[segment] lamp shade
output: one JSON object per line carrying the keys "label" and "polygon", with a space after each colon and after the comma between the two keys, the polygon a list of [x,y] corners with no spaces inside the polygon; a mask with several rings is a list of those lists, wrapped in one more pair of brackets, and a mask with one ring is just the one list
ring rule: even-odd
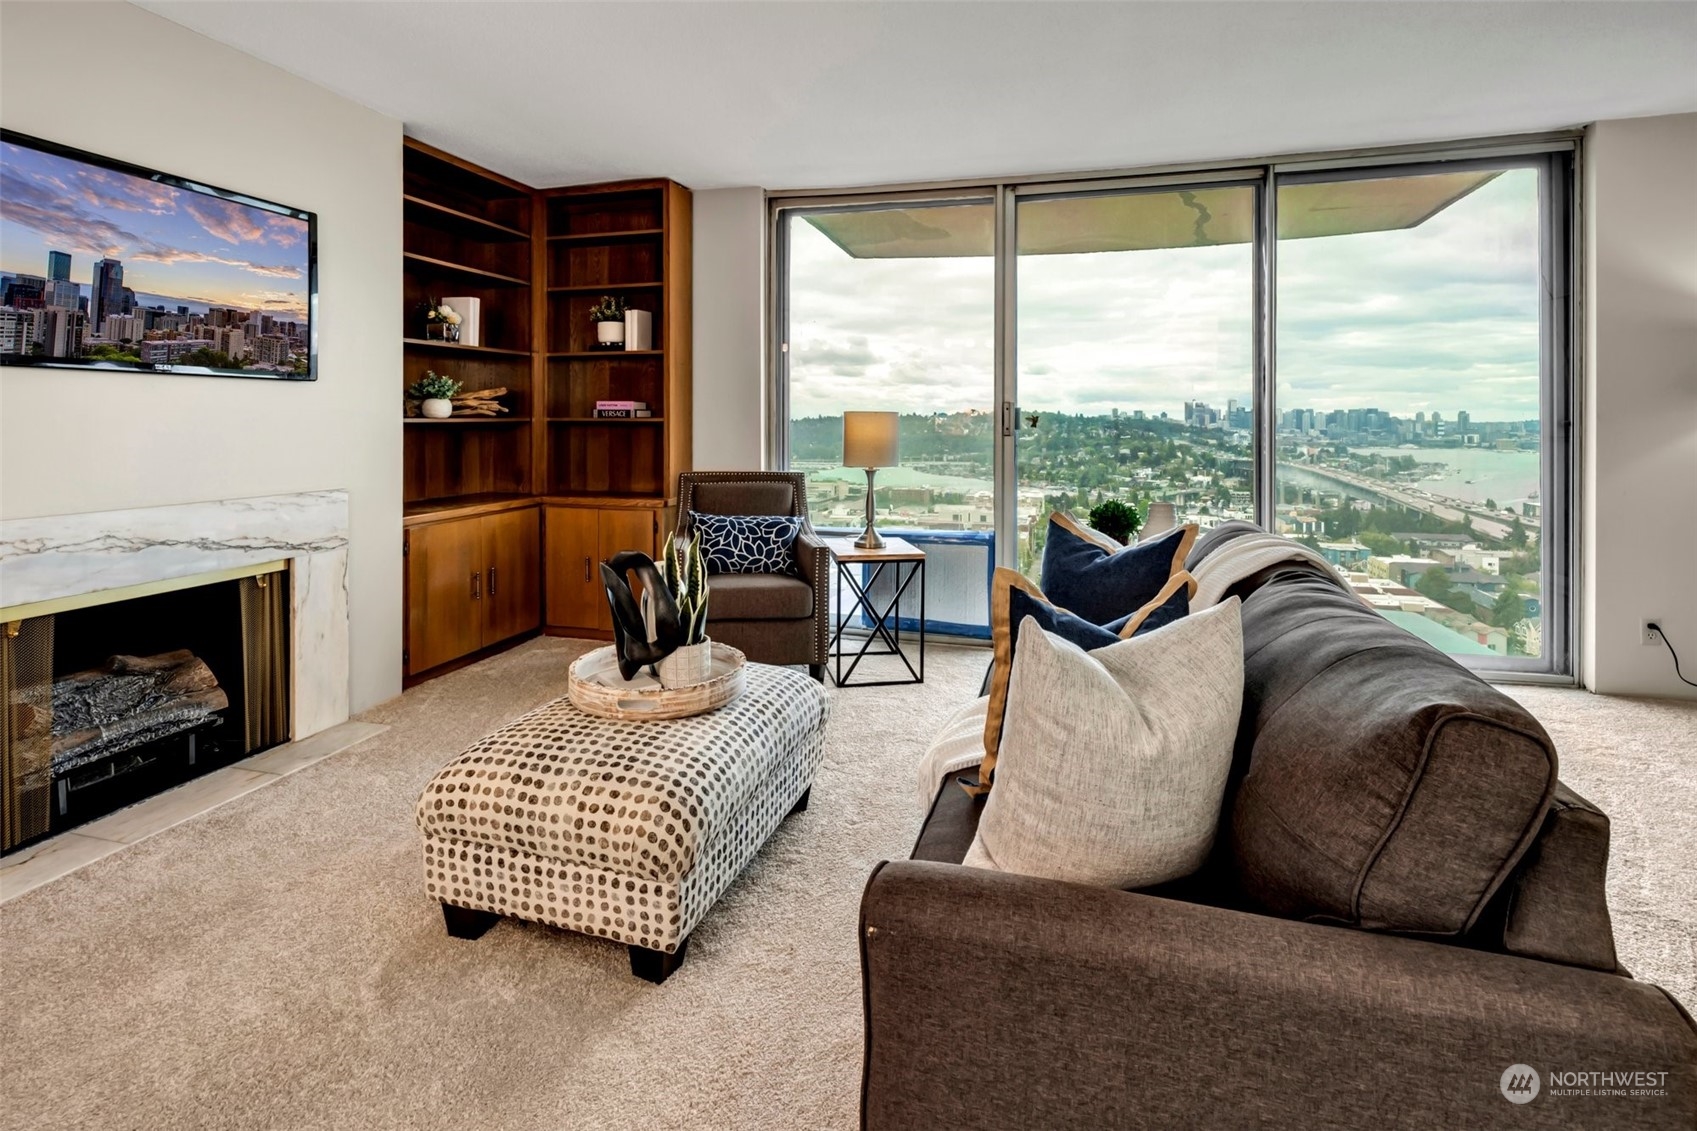
{"label": "lamp shade", "polygon": [[899,463],[899,415],[895,412],[869,411],[852,411],[843,413],[843,460],[845,466],[867,468],[893,467]]}

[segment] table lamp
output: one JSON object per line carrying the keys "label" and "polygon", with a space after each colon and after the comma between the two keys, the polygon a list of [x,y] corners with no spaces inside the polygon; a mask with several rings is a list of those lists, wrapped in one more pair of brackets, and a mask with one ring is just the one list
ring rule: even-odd
{"label": "table lamp", "polygon": [[881,549],[885,542],[875,529],[874,484],[876,468],[897,466],[899,459],[899,414],[895,412],[867,411],[852,411],[843,413],[843,458],[845,466],[864,468],[867,476],[866,523],[864,532],[853,544],[860,549]]}

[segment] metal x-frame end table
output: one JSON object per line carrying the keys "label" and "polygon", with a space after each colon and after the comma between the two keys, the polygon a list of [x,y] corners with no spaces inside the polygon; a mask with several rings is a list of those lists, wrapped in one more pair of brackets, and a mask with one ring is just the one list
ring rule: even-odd
{"label": "metal x-frame end table", "polygon": [[[853,686],[878,686],[924,682],[925,616],[925,552],[900,538],[886,536],[883,548],[872,550],[857,548],[852,537],[824,538],[835,562],[838,578],[852,596],[849,601],[840,598],[828,654],[834,663],[833,681],[838,686],[847,686],[861,660],[869,656],[897,656],[908,670],[910,679],[865,680]],[[900,609],[901,599],[917,577],[919,604],[917,670],[903,648]],[[849,651],[844,640],[844,630],[861,609],[870,623],[870,631],[857,650]],[[881,610],[875,606],[873,592],[888,565],[894,567],[893,590],[886,605]],[[861,567],[872,567],[863,585],[859,574]],[[885,648],[872,652],[874,641],[881,641]],[[851,658],[846,672],[843,667],[844,658]]]}

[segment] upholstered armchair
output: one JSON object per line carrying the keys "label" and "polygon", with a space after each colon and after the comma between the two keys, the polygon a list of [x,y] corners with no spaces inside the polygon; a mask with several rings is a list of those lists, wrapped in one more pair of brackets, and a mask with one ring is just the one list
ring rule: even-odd
{"label": "upholstered armchair", "polygon": [[795,576],[776,574],[717,574],[709,578],[708,634],[715,640],[740,649],[751,661],[780,665],[807,664],[814,679],[823,680],[829,637],[828,591],[830,560],[828,549],[806,520],[806,482],[804,472],[690,472],[679,475],[679,531],[687,535],[692,513],[747,516],[790,515],[803,518],[801,531],[793,545]]}

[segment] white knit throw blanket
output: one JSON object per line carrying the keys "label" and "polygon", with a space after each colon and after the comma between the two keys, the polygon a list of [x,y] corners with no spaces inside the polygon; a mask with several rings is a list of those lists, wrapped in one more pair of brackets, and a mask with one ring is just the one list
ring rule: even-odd
{"label": "white knit throw blanket", "polygon": [[1242,535],[1227,542],[1204,558],[1191,572],[1197,583],[1197,592],[1189,604],[1192,611],[1209,608],[1219,603],[1233,585],[1261,570],[1284,561],[1305,561],[1316,565],[1345,592],[1354,593],[1334,567],[1320,555],[1302,544],[1281,535],[1255,533]]}

